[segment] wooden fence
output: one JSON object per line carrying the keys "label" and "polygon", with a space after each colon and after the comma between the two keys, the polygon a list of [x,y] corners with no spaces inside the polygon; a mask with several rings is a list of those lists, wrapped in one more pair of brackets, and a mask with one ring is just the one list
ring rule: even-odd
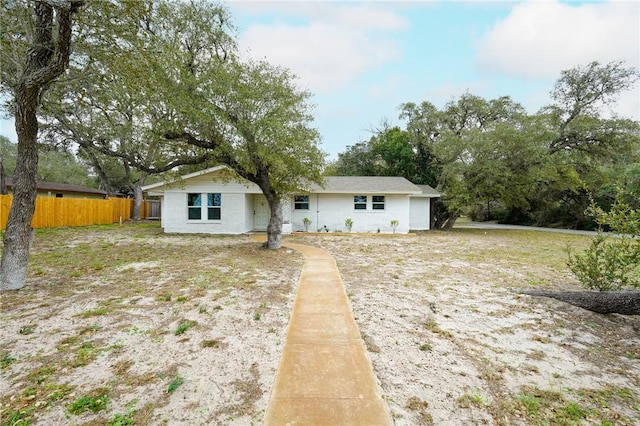
{"label": "wooden fence", "polygon": [[[33,228],[69,227],[116,223],[129,219],[133,210],[134,200],[126,198],[95,199],[73,198],[37,197],[34,216],[31,224]],[[5,230],[13,195],[0,195],[0,229]],[[150,208],[149,202],[143,202],[141,214],[142,219],[148,217]]]}

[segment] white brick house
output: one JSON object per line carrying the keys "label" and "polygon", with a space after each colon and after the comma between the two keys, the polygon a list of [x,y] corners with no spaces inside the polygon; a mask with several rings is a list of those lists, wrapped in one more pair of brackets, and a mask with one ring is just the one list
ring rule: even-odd
{"label": "white brick house", "polygon": [[[427,185],[415,185],[401,177],[326,176],[324,188],[315,184],[307,190],[290,196],[283,203],[283,233],[305,230],[304,219],[310,220],[309,231],[325,230],[334,231],[346,231],[345,220],[349,217],[353,222],[352,232],[393,232],[391,221],[399,221],[395,232],[406,233],[410,230],[429,230],[431,218],[431,201],[441,195]],[[143,188],[150,196],[160,196],[162,208],[162,225],[165,231],[171,233],[193,233],[238,234],[254,231],[266,231],[270,216],[268,205],[258,186],[241,178],[224,166],[219,166],[183,176],[179,179],[148,185]]]}

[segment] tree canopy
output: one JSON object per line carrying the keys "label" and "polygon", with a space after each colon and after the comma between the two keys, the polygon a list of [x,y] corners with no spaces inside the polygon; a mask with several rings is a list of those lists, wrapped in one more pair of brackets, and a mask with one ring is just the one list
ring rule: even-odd
{"label": "tree canopy", "polygon": [[[44,94],[41,120],[42,136],[55,145],[77,149],[79,156],[92,166],[103,187],[110,191],[120,187],[124,179],[139,200],[142,196],[140,187],[151,174],[174,173],[180,166],[197,166],[201,168],[223,163],[261,187],[271,205],[274,221],[270,247],[278,248],[280,227],[274,223],[282,219],[277,207],[284,195],[321,179],[324,155],[319,148],[319,134],[312,126],[310,94],[298,89],[296,77],[289,71],[262,61],[246,61],[239,58],[230,13],[225,6],[203,0],[185,2],[166,0],[144,0],[133,2],[107,0],[88,4],[78,19],[70,65],[62,84],[50,86]],[[12,57],[27,46],[27,31],[18,32],[28,25],[29,17],[22,7],[7,7],[16,19],[12,25],[22,37],[15,37],[3,47]],[[6,69],[6,88],[12,88],[12,69]]]}
{"label": "tree canopy", "polygon": [[429,102],[402,104],[400,117],[407,124],[403,130],[399,127],[384,129],[367,141],[348,147],[332,166],[331,171],[336,174],[389,175],[403,176],[415,183],[425,183],[436,187],[443,195],[436,211],[436,227],[449,228],[461,213],[478,220],[498,220],[513,223],[590,228],[597,224],[585,212],[591,195],[602,205],[611,205],[617,184],[635,190],[640,188],[638,173],[640,161],[640,125],[627,118],[603,116],[603,108],[614,103],[619,92],[630,88],[638,79],[638,71],[616,62],[605,65],[594,63],[563,71],[552,92],[552,103],[535,114],[528,114],[523,107],[506,96],[488,100],[466,92],[440,109]]}

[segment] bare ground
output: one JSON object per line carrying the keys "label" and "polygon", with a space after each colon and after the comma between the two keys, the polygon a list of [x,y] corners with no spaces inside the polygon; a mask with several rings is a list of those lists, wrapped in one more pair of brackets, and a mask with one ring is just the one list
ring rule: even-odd
{"label": "bare ground", "polygon": [[[245,237],[163,235],[156,224],[146,224],[39,231],[33,251],[28,286],[20,291],[1,294],[0,333],[0,424],[151,425],[261,424],[269,397],[302,261],[297,253],[286,249],[275,252],[264,250]],[[631,425],[640,423],[640,318],[635,316],[597,315],[556,301],[517,295],[509,289],[537,287],[571,289],[577,285],[564,264],[566,245],[585,246],[587,237],[516,231],[460,230],[448,233],[434,232],[411,236],[349,235],[296,235],[289,240],[321,247],[335,256],[383,394],[397,425],[564,424]]]}

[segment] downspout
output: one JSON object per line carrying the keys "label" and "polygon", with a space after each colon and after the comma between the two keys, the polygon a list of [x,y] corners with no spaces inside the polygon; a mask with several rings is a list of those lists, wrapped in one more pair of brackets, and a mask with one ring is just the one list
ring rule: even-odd
{"label": "downspout", "polygon": [[320,194],[316,193],[316,219],[317,229],[319,229],[319,195]]}

